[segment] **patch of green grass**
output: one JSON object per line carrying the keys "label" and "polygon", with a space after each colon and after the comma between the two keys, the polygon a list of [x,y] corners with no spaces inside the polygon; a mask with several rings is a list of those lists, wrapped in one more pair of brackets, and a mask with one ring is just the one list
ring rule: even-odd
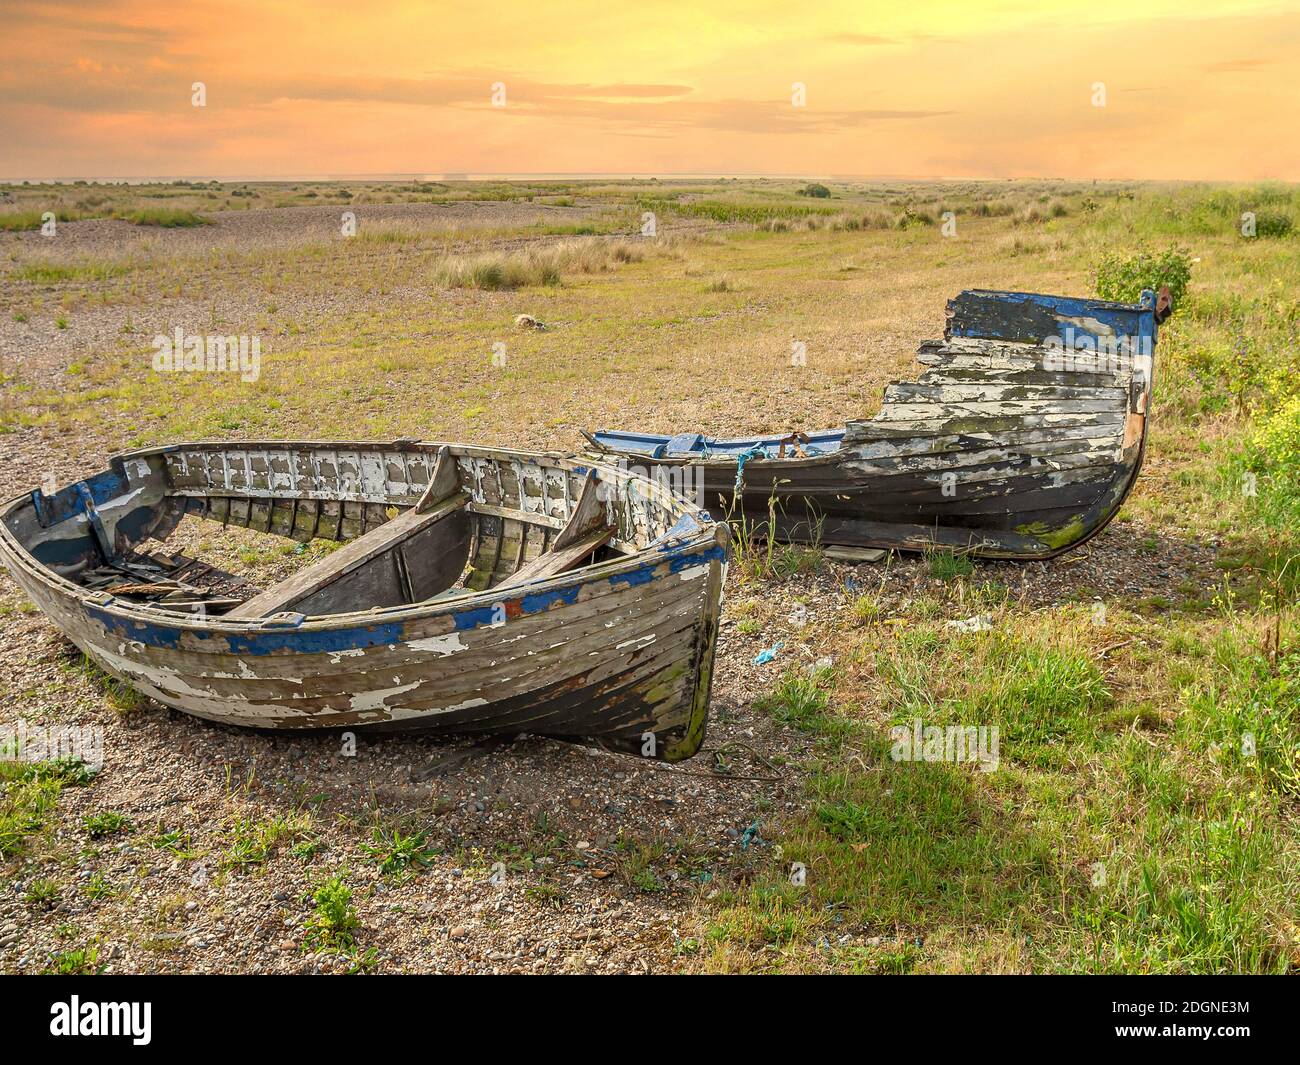
{"label": "patch of green grass", "polygon": [[56,801],[60,790],[58,783],[53,781],[6,782],[0,797],[0,857],[7,858],[18,853],[26,839],[40,830],[45,822],[45,816]]}
{"label": "patch of green grass", "polygon": [[91,838],[98,838],[119,833],[128,833],[134,830],[134,825],[124,814],[114,811],[106,811],[83,816],[83,825]]}
{"label": "patch of green grass", "polygon": [[224,856],[225,863],[231,866],[251,866],[264,864],[282,848],[300,842],[307,838],[310,828],[309,819],[302,815],[294,815],[258,819],[243,817],[237,818],[230,832],[231,843]]}
{"label": "patch of green grass", "polygon": [[213,220],[190,210],[164,207],[146,207],[114,213],[114,217],[138,225],[156,226],[166,228],[187,228],[214,224]]}
{"label": "patch of green grass", "polygon": [[48,209],[0,212],[0,231],[13,232],[39,230],[45,222],[44,216],[47,212],[54,214],[57,222],[70,222],[86,216],[82,213],[61,208],[52,210]]}
{"label": "patch of green grass", "polygon": [[[708,935],[718,947],[754,949],[786,948],[795,966],[834,916],[856,924],[878,927],[986,926],[1000,929],[1037,928],[1039,914],[1062,895],[1082,892],[1082,884],[1065,884],[1050,840],[1019,819],[1016,810],[982,794],[980,774],[946,764],[894,763],[877,746],[871,771],[816,772],[810,780],[811,816],[795,823],[782,837],[783,860],[747,891],[728,896]],[[802,887],[790,882],[787,868],[795,861],[808,870]],[[918,959],[911,954],[893,964],[912,967]]]}
{"label": "patch of green grass", "polygon": [[763,203],[704,200],[682,202],[659,199],[641,199],[640,206],[661,215],[674,215],[707,219],[717,222],[758,224],[777,219],[785,220],[802,219],[812,216],[829,215],[836,213],[839,208],[783,203]]}
{"label": "patch of green grass", "polygon": [[376,825],[372,831],[372,843],[360,845],[370,861],[378,865],[382,873],[389,875],[404,873],[412,870],[417,866],[427,866],[437,854],[436,850],[427,846],[427,833],[418,830],[410,833],[405,833],[395,826]]}
{"label": "patch of green grass", "polygon": [[754,535],[747,521],[742,519],[735,527],[735,537],[733,541],[734,564],[744,580],[785,580],[820,573],[826,557],[820,546],[794,543],[780,543]]}
{"label": "patch of green grass", "polygon": [[43,909],[52,909],[59,899],[61,894],[61,890],[57,882],[47,879],[38,879],[30,882],[23,898],[28,905]]}
{"label": "patch of green grass", "polygon": [[656,893],[664,890],[665,884],[652,869],[646,868],[640,870],[631,876],[631,882],[633,886],[646,893]]}
{"label": "patch of green grass", "polygon": [[1000,735],[1000,758],[1047,768],[1069,758],[1074,744],[1094,745],[1104,715],[1114,701],[1100,670],[1087,653],[1063,641],[1021,637],[1015,633],[996,630],[988,633],[932,635],[910,645],[904,640],[878,661],[878,671],[899,695],[895,703],[895,722],[906,723],[919,716],[926,726],[998,727]]}
{"label": "patch of green grass", "polygon": [[113,710],[124,715],[138,711],[145,703],[145,697],[129,685],[106,672],[82,653],[76,663],[82,676],[103,694]]}
{"label": "patch of green grass", "polygon": [[625,241],[592,240],[568,242],[536,249],[446,258],[436,266],[436,275],[442,284],[451,288],[467,288],[491,291],[506,291],[529,287],[560,285],[566,273],[587,274],[608,271],[624,263],[639,261],[645,254],[641,246]]}
{"label": "patch of green grass", "polygon": [[98,960],[98,949],[92,946],[84,948],[60,952],[52,956],[50,963],[43,971],[48,974],[59,975],[94,975],[102,972],[104,967]]}
{"label": "patch of green grass", "polygon": [[865,625],[872,624],[881,619],[883,612],[882,608],[876,597],[868,594],[862,594],[855,599],[852,606],[852,616],[857,625]]}
{"label": "patch of green grass", "polygon": [[190,859],[196,857],[198,852],[194,850],[189,833],[183,828],[159,831],[150,840],[151,845],[159,849],[167,850],[180,857]]}
{"label": "patch of green grass", "polygon": [[647,894],[653,894],[663,891],[667,886],[655,870],[655,865],[665,857],[664,844],[658,840],[642,841],[621,833],[615,847],[620,857],[619,871],[625,883]]}
{"label": "patch of green grass", "polygon": [[289,850],[290,854],[305,864],[311,862],[320,853],[322,846],[319,840],[311,839],[305,839],[293,844]]}
{"label": "patch of green grass", "polygon": [[833,684],[833,676],[824,672],[812,674],[802,670],[791,669],[782,674],[771,692],[754,701],[754,709],[760,713],[768,714],[777,721],[805,732],[831,737],[841,737],[850,728],[847,720],[830,713],[830,688]]}
{"label": "patch of green grass", "polygon": [[92,782],[96,774],[95,770],[78,757],[69,755],[53,759],[35,762],[19,761],[0,761],[0,781],[13,782],[55,782],[61,785],[86,785]]}
{"label": "patch of green grass", "polygon": [[819,573],[824,563],[824,555],[821,548],[797,544],[779,544],[769,556],[769,565],[772,576],[778,579],[785,579]]}
{"label": "patch of green grass", "polygon": [[1273,656],[1245,646],[1240,636],[1230,632],[1221,634],[1212,651],[1215,670],[1183,689],[1184,712],[1178,718],[1179,730],[1193,748],[1211,755],[1220,765],[1231,765],[1235,771],[1293,798],[1300,798],[1300,649],[1289,649]]}
{"label": "patch of green grass", "polygon": [[1178,763],[1133,736],[1116,759],[1127,794],[1140,812],[1132,831],[1102,854],[1088,894],[1073,911],[1064,939],[1067,950],[1061,968],[1072,971],[1168,973],[1286,972],[1296,966],[1294,881],[1300,870],[1294,849],[1278,819],[1278,803],[1226,783],[1212,784],[1188,763]]}
{"label": "patch of green grass", "polygon": [[51,285],[69,282],[102,282],[126,273],[130,267],[121,262],[84,260],[69,263],[36,261],[17,266],[11,275],[13,279]]}
{"label": "patch of green grass", "polygon": [[21,853],[28,838],[41,831],[64,786],[88,784],[93,778],[91,770],[79,759],[67,757],[43,762],[0,761],[0,857],[7,858]]}
{"label": "patch of green grass", "polygon": [[921,959],[921,951],[911,943],[906,943],[890,947],[851,947],[839,953],[836,967],[854,975],[905,975],[911,973]]}
{"label": "patch of green grass", "polygon": [[547,908],[554,909],[562,909],[567,897],[563,889],[554,883],[544,881],[525,888],[525,895]]}
{"label": "patch of green grass", "polygon": [[115,886],[100,872],[95,872],[86,883],[82,892],[89,898],[97,900],[111,897],[117,892]]}
{"label": "patch of green grass", "polygon": [[931,576],[944,581],[949,581],[970,576],[974,573],[974,563],[968,555],[955,553],[951,551],[936,551],[929,554],[929,569]]}

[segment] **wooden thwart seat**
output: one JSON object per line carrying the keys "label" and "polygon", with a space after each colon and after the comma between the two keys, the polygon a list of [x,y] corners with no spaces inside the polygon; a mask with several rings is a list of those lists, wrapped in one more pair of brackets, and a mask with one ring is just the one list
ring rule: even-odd
{"label": "wooden thwart seat", "polygon": [[422,601],[445,590],[459,577],[468,554],[470,529],[466,508],[471,496],[461,489],[455,460],[445,446],[439,451],[429,483],[415,506],[253,598],[227,615],[232,618],[265,618],[285,611],[322,614]]}
{"label": "wooden thwart seat", "polygon": [[[381,559],[391,556],[392,564],[385,568],[386,583],[395,582],[402,593],[398,602],[415,602],[427,597],[412,579],[409,555],[401,549],[438,523],[457,515],[461,516],[470,498],[468,492],[460,492],[424,512],[414,506],[376,529],[352,541],[328,556],[249,600],[226,616],[233,618],[263,618],[282,611],[295,610],[304,613],[329,613],[339,609],[366,609],[378,605],[397,605],[381,601],[392,596],[355,596],[352,602],[337,603],[345,589],[338,587],[341,581],[362,584],[362,571],[371,568]],[[458,576],[464,560],[462,556],[450,580]],[[444,588],[429,588],[428,595],[436,594]],[[419,584],[437,583],[424,580]]]}

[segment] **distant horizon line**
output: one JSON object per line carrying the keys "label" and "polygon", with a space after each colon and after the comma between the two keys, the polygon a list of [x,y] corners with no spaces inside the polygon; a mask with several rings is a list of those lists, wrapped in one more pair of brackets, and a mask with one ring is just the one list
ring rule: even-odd
{"label": "distant horizon line", "polygon": [[1130,183],[1237,184],[1256,182],[1296,183],[1287,179],[1272,177],[1248,179],[1233,178],[1099,177],[1024,176],[1014,177],[960,177],[937,175],[802,174],[782,172],[724,172],[718,171],[640,172],[541,171],[537,172],[401,171],[395,172],[347,172],[334,174],[244,175],[191,174],[151,175],[0,177],[0,183],[39,185],[84,182],[88,184],[154,184],[179,182],[200,183],[215,181],[221,183],[317,183],[343,181],[459,181],[466,182],[544,180],[739,180],[868,182],[872,183],[902,181],[941,183],[966,181],[1002,183],[1038,181],[1102,184]]}

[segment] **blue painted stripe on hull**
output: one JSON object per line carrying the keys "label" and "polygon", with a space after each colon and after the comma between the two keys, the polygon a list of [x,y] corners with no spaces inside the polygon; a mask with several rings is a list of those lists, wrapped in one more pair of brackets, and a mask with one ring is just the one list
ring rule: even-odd
{"label": "blue painted stripe on hull", "polygon": [[[242,655],[259,656],[281,653],[332,653],[406,642],[406,622],[381,623],[326,630],[252,630],[241,632],[207,631],[122,617],[101,606],[86,605],[87,615],[119,638],[153,647],[180,649],[182,635],[188,633],[195,642],[189,649],[201,651],[209,640],[214,650]],[[497,603],[436,616],[451,616],[456,632],[502,623],[503,608],[507,619],[545,612],[558,605],[573,605],[589,580],[566,587],[506,598]],[[715,542],[704,549],[676,548],[673,555],[651,560],[627,572],[602,578],[612,586],[625,583],[631,586],[647,585],[656,579],[655,570],[666,562],[671,576],[693,566],[726,560],[727,551]]]}

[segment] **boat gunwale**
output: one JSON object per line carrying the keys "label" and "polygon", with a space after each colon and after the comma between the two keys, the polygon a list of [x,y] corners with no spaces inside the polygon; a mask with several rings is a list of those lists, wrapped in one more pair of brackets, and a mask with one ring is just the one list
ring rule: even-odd
{"label": "boat gunwale", "polygon": [[[661,487],[651,479],[580,455],[482,447],[430,441],[398,440],[395,447],[384,441],[355,442],[355,447],[385,450],[427,450],[447,445],[456,456],[520,459],[579,473],[592,469],[611,475],[621,485],[630,483],[645,488],[648,500],[667,504],[674,516],[692,518],[696,528],[666,540],[665,536],[621,557],[505,589],[500,586],[412,604],[321,615],[306,615],[298,625],[266,624],[270,619],[228,619],[220,615],[190,617],[115,598],[96,602],[105,593],[92,591],[40,564],[8,527],[7,519],[17,508],[31,503],[31,491],[0,504],[0,556],[12,570],[20,570],[70,606],[87,615],[101,615],[158,629],[214,635],[283,637],[291,634],[347,631],[459,615],[499,604],[540,596],[554,602],[557,594],[586,585],[605,582],[648,570],[652,581],[663,579],[652,574],[661,566],[699,554],[720,548],[725,564],[731,534],[725,523],[715,521],[707,511]],[[333,441],[277,441],[255,442],[213,441],[156,446],[113,455],[108,462],[164,455],[183,448],[336,447]]]}

